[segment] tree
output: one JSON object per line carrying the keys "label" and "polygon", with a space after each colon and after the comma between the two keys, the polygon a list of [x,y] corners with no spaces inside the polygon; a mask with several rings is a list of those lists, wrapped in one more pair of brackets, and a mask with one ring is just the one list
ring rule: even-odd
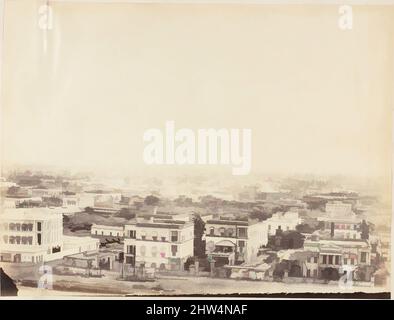
{"label": "tree", "polygon": [[91,207],[86,207],[85,210],[85,212],[90,214],[94,213],[94,209]]}
{"label": "tree", "polygon": [[272,217],[272,214],[266,212],[262,210],[256,209],[254,209],[249,215],[250,218],[253,219],[258,219],[259,221],[263,221],[268,219],[268,218]]}
{"label": "tree", "polygon": [[124,218],[128,219],[132,219],[135,218],[136,213],[131,210],[132,209],[126,208],[121,208],[121,209],[118,214],[118,216]]}
{"label": "tree", "polygon": [[366,240],[370,239],[369,238],[369,226],[365,220],[362,220],[361,227],[360,225],[361,233],[361,239]]}
{"label": "tree", "polygon": [[159,203],[160,199],[157,197],[152,195],[148,195],[150,196],[145,197],[144,202],[147,205],[157,205]]}
{"label": "tree", "polygon": [[296,231],[297,231],[301,233],[313,233],[315,230],[316,229],[312,227],[308,224],[304,223],[302,224],[298,224],[296,227]]}
{"label": "tree", "polygon": [[200,257],[201,258],[205,256],[205,241],[202,240],[205,230],[205,222],[204,222],[199,214],[195,213],[193,216],[194,230],[194,256]]}

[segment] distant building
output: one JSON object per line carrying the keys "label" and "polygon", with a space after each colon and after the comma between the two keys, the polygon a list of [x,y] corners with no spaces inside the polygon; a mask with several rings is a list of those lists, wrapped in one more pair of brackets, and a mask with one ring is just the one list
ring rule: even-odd
{"label": "distant building", "polygon": [[33,188],[32,190],[31,188],[32,196],[35,197],[60,197],[62,194],[62,189],[43,188]]}
{"label": "distant building", "polygon": [[277,230],[279,229],[283,231],[291,231],[296,230],[296,226],[301,223],[301,219],[297,211],[289,211],[284,213],[280,212],[276,213],[270,218],[264,221],[263,220],[264,228],[263,234],[264,240],[264,245],[268,244],[268,237],[275,235]]}
{"label": "distant building", "polygon": [[142,266],[159,269],[182,270],[184,264],[188,258],[193,256],[194,226],[192,222],[170,219],[172,220],[155,219],[153,216],[147,219],[139,218],[132,224],[125,225],[124,232],[124,251],[125,263],[132,266],[140,267]]}
{"label": "distant building", "polygon": [[30,207],[37,206],[35,207],[41,206],[42,202],[42,198],[40,197],[17,198],[16,198],[9,197],[2,199],[2,207],[5,208],[13,208],[26,207]]}
{"label": "distant building", "polygon": [[258,250],[264,242],[263,232],[264,226],[262,222],[217,219],[213,220],[206,220],[205,231],[206,251],[214,260],[220,264],[229,264],[233,259],[235,264],[236,263],[248,262],[249,263],[253,262],[257,257]]}
{"label": "distant building", "polygon": [[337,201],[334,202],[330,202],[326,204],[326,216],[317,219],[323,223],[323,231],[319,232],[321,237],[322,237],[325,232],[326,237],[338,239],[361,239],[361,233],[359,227],[361,221],[352,210],[352,204],[344,203]]}

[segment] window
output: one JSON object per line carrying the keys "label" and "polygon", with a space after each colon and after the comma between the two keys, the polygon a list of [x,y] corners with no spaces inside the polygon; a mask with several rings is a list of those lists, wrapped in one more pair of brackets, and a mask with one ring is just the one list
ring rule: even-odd
{"label": "window", "polygon": [[317,269],[313,270],[313,277],[316,278],[317,278],[317,270],[315,270]]}
{"label": "window", "polygon": [[219,229],[220,235],[223,236],[225,235],[225,227],[224,229],[223,227]]}
{"label": "window", "polygon": [[131,264],[133,267],[135,264],[135,258],[131,256],[127,256],[129,257],[126,257],[126,264]]}
{"label": "window", "polygon": [[361,263],[366,263],[367,261],[367,252],[361,252]]}
{"label": "window", "polygon": [[241,237],[247,237],[247,229],[245,228],[239,228],[238,231],[238,236]]}
{"label": "window", "polygon": [[61,251],[61,247],[59,246],[55,246],[57,247],[52,247],[52,253],[56,253]]}
{"label": "window", "polygon": [[153,241],[157,241],[158,237],[158,235],[156,231],[155,230],[152,234],[152,239]]}
{"label": "window", "polygon": [[141,233],[141,239],[144,240],[146,239],[146,233],[147,232],[143,231]]}
{"label": "window", "polygon": [[307,269],[307,275],[305,275],[309,278],[311,275],[310,269]]}
{"label": "window", "polygon": [[37,222],[37,231],[41,231],[42,226],[41,222]]}
{"label": "window", "polygon": [[37,241],[38,245],[41,245],[41,235],[39,232],[37,235]]}
{"label": "window", "polygon": [[95,229],[95,235],[99,234],[98,233],[97,229],[96,231]]}
{"label": "window", "polygon": [[172,256],[176,256],[177,250],[177,245],[171,245],[171,248]]}
{"label": "window", "polygon": [[318,257],[314,257],[314,263],[318,263]]}
{"label": "window", "polygon": [[329,260],[328,264],[333,264],[333,256],[332,255],[328,255],[328,262]]}
{"label": "window", "polygon": [[327,255],[322,255],[323,259],[323,264],[327,264]]}
{"label": "window", "polygon": [[340,264],[340,256],[336,255],[338,256],[335,256],[335,264],[338,265]]}
{"label": "window", "polygon": [[137,238],[136,237],[136,231],[134,230],[130,230],[129,233],[129,237],[133,239]]}
{"label": "window", "polygon": [[351,258],[351,265],[354,265],[355,263],[355,262],[354,258]]}
{"label": "window", "polygon": [[347,265],[348,263],[348,259],[346,258],[344,258],[344,265]]}
{"label": "window", "polygon": [[210,235],[212,235],[213,237],[214,233],[214,229],[212,226],[210,229]]}
{"label": "window", "polygon": [[130,254],[135,255],[135,247],[134,245],[130,245],[128,246],[127,247],[127,253]]}
{"label": "window", "polygon": [[11,230],[15,230],[15,224],[14,223],[10,223],[9,228]]}
{"label": "window", "polygon": [[101,231],[101,235],[104,235],[104,233],[105,232]]}
{"label": "window", "polygon": [[239,251],[241,253],[245,252],[244,251],[245,245],[245,241],[238,241]]}
{"label": "window", "polygon": [[151,253],[152,257],[156,257],[158,252],[158,250],[156,246],[153,246],[151,249]]}
{"label": "window", "polygon": [[110,236],[112,236],[112,232],[110,232]]}
{"label": "window", "polygon": [[177,242],[178,240],[178,232],[176,231],[171,231],[171,241],[173,242]]}

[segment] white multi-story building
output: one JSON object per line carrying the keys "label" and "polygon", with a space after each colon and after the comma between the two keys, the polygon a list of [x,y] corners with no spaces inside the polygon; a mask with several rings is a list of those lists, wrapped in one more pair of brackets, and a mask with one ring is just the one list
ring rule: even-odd
{"label": "white multi-story building", "polygon": [[[318,269],[317,274],[320,278],[324,272],[332,272],[333,269],[337,270],[337,274],[341,274],[347,270],[355,271],[358,269],[363,270],[365,278],[366,278],[368,282],[373,271],[371,267],[371,248],[369,242],[366,240],[339,240],[317,239],[309,239],[304,242],[304,250],[314,252],[318,255],[313,261],[315,264],[314,269]],[[311,268],[308,264],[306,268]]]}
{"label": "white multi-story building", "polygon": [[53,253],[60,252],[62,247],[63,225],[63,218],[61,214],[54,213],[51,209],[45,208],[30,208],[26,209],[7,209],[5,213],[0,215],[1,241],[0,247],[1,253],[1,260],[16,262],[37,262],[44,261],[45,257],[49,257]]}
{"label": "white multi-story building", "polygon": [[193,257],[194,226],[192,222],[177,220],[167,220],[155,219],[153,216],[148,219],[138,218],[134,223],[125,225],[124,234],[124,247],[125,263],[137,267],[142,266],[160,269],[181,270],[188,257]]}
{"label": "white multi-story building", "polygon": [[30,262],[35,263],[49,261],[63,258],[64,255],[91,250],[97,250],[99,245],[99,240],[88,237],[63,237],[63,216],[58,210],[46,208],[19,208],[17,209],[4,209],[0,216],[0,261],[7,262]]}
{"label": "white multi-story building", "polygon": [[205,230],[206,252],[218,263],[232,264],[238,262],[245,262],[252,263],[257,257],[258,250],[264,242],[263,233],[264,226],[262,222],[216,219],[213,219],[206,221]]}

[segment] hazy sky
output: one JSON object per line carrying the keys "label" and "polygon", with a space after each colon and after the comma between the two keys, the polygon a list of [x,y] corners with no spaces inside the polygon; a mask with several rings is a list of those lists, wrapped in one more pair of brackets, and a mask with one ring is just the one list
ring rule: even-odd
{"label": "hazy sky", "polygon": [[44,32],[37,27],[39,1],[6,1],[5,20],[2,108],[2,147],[4,163],[49,164],[80,167],[133,170],[143,169],[143,131],[150,128],[164,128],[165,121],[174,120],[177,128],[251,128],[253,132],[252,148],[252,171],[261,171],[361,174],[365,175],[390,174],[391,112],[393,101],[394,7],[353,7],[354,21],[353,30],[344,31],[338,28],[338,6],[188,5],[110,4],[53,4],[53,29],[47,32],[47,51],[44,50]]}

